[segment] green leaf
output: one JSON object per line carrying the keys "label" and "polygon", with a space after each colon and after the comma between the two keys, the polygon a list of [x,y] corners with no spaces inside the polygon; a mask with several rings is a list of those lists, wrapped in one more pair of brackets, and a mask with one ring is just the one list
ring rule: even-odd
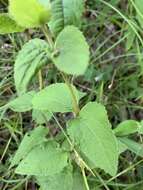
{"label": "green leaf", "polygon": [[143,0],[135,0],[135,3],[134,1],[136,8],[137,18],[142,27],[143,27]]}
{"label": "green leaf", "polygon": [[83,182],[83,177],[80,172],[76,170],[75,172],[74,170],[73,179],[73,186],[72,190],[86,190],[84,180]]}
{"label": "green leaf", "polygon": [[24,160],[22,160],[16,169],[16,173],[24,175],[28,175],[46,176],[52,176],[62,171],[65,166],[66,168],[67,164],[68,155],[65,151],[64,153],[60,148],[58,148],[55,142],[50,141],[46,143],[45,143],[42,145],[40,145],[31,150],[31,151]]}
{"label": "green leaf", "polygon": [[11,109],[16,112],[23,112],[30,111],[32,108],[32,100],[35,94],[36,94],[35,91],[31,91],[29,92],[24,94],[11,101],[7,104],[7,107]]}
{"label": "green leaf", "polygon": [[47,43],[43,40],[39,39],[35,39],[31,40],[25,44],[20,52],[19,52],[17,57],[16,60],[14,68],[14,78],[17,91],[20,94],[25,93],[27,90],[28,85],[31,79],[35,74],[42,66],[47,64],[49,61],[48,55],[49,47]]}
{"label": "green leaf", "polygon": [[[33,102],[33,108],[39,110],[47,110],[51,112],[62,112],[60,113],[68,112],[72,112],[72,107],[73,107],[72,103],[72,99],[70,91],[68,87],[65,83],[57,83],[50,85],[35,95],[32,102]],[[77,103],[79,100],[79,96],[78,92],[74,86],[73,85],[73,89],[77,99]]]}
{"label": "green leaf", "polygon": [[54,35],[56,36],[63,30],[65,26],[70,25],[74,25],[78,27],[80,27],[81,23],[81,18],[84,11],[84,0],[54,0],[52,4],[52,18],[50,23],[49,24],[51,30]]}
{"label": "green leaf", "polygon": [[134,32],[130,26],[129,25],[127,31],[128,37],[127,35],[126,49],[127,51],[131,49],[131,47],[133,47],[136,36],[135,32]]}
{"label": "green leaf", "polygon": [[126,151],[128,148],[124,143],[119,140],[118,139],[118,144],[119,154],[120,154]]}
{"label": "green leaf", "polygon": [[9,0],[9,12],[10,14],[13,18],[19,25],[27,28],[38,27],[46,23],[50,20],[51,16],[51,6],[49,0],[27,0],[23,1],[17,0]]}
{"label": "green leaf", "polygon": [[85,155],[95,166],[96,167],[98,167],[102,169],[106,172],[112,175],[115,175],[117,171],[118,159],[118,147],[117,140],[112,131],[110,123],[109,124],[107,113],[105,109],[102,105],[95,102],[90,102],[80,111],[79,116],[79,117],[73,120],[68,123],[68,133],[73,141]]}
{"label": "green leaf", "polygon": [[138,131],[139,126],[139,122],[138,122],[134,120],[127,120],[122,122],[118,125],[117,126],[114,130],[113,130],[116,136],[126,136],[134,133]]}
{"label": "green leaf", "polygon": [[68,74],[77,75],[83,75],[86,70],[88,66],[89,60],[89,47],[82,33],[76,27],[72,26],[67,26],[59,35],[56,40],[55,46],[54,49],[55,52],[59,52],[57,56],[54,52],[53,55],[53,59],[54,63],[59,70],[64,72]]}
{"label": "green leaf", "polygon": [[17,25],[17,24],[14,20],[10,18],[9,14],[5,13],[1,13],[0,16],[0,34],[6,34],[18,32],[22,32],[24,31],[24,27],[23,29],[22,27]]}
{"label": "green leaf", "polygon": [[47,186],[48,188],[48,190],[72,190],[73,180],[72,172],[72,168],[70,166],[68,167],[67,167],[61,172],[53,176],[43,177],[37,177],[38,184],[39,184],[42,190],[47,190]]}
{"label": "green leaf", "polygon": [[143,157],[143,145],[136,142],[130,139],[123,137],[119,137],[118,139],[124,144],[125,144],[126,147],[127,145],[128,150],[132,151],[134,153],[139,156]]}
{"label": "green leaf", "polygon": [[36,146],[44,142],[45,141],[45,137],[48,133],[48,128],[46,128],[41,126],[34,129],[34,130],[29,133],[25,134],[25,135],[15,155],[13,159],[12,158],[11,167],[14,167],[12,166],[17,165],[21,160],[25,158],[30,151]]}
{"label": "green leaf", "polygon": [[139,124],[138,132],[139,134],[143,134],[143,119]]}
{"label": "green leaf", "polygon": [[47,188],[48,186],[48,190],[80,190],[86,190],[82,175],[81,174],[78,170],[75,170],[72,174],[72,170],[71,166],[67,166],[62,172],[57,174],[53,176],[43,177],[36,177],[39,185],[40,185],[41,190],[47,190]]}
{"label": "green leaf", "polygon": [[32,115],[32,119],[38,124],[44,124],[48,122],[46,121],[49,121],[51,119],[52,115],[53,114],[48,111],[33,110]]}

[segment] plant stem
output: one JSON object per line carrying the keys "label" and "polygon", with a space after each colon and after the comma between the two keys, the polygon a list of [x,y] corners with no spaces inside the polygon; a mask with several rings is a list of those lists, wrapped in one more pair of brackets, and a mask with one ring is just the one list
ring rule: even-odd
{"label": "plant stem", "polygon": [[[70,91],[72,97],[73,105],[74,112],[76,116],[78,115],[80,111],[77,101],[76,96],[73,90],[72,84],[70,83],[68,78],[66,74],[65,76],[65,74],[61,72],[61,74],[64,80]],[[48,43],[51,49],[53,49],[54,45],[54,43],[51,36],[50,32],[47,27],[48,26],[44,26],[42,27],[43,33],[44,33]],[[90,168],[83,160],[75,149],[74,148],[74,152],[81,161],[82,159],[82,164],[85,166],[83,167],[88,169],[87,170],[91,172],[91,173],[95,178],[95,176],[94,172]],[[64,135],[67,139],[69,143],[72,146],[70,147],[74,147],[74,146],[66,133],[54,115],[53,116],[54,118]],[[86,179],[85,172],[86,171],[82,171],[84,175],[83,175]],[[89,187],[86,189],[89,190]],[[85,185],[88,186],[88,184]],[[106,186],[105,187],[107,190]],[[104,184],[103,185],[104,187]]]}
{"label": "plant stem", "polygon": [[38,74],[39,82],[39,90],[42,90],[43,86],[42,71],[43,70],[39,70]]}
{"label": "plant stem", "polygon": [[86,189],[89,190],[90,190],[87,180],[85,173],[85,168],[83,166],[81,169],[83,178],[85,185]]}
{"label": "plant stem", "polygon": [[[73,88],[71,84],[68,79],[67,75],[65,75],[65,74],[61,72],[61,74],[64,80],[70,91],[72,97],[73,107],[74,112],[76,116],[78,115],[80,110],[77,102],[76,96],[73,90]],[[47,26],[45,24],[42,28],[42,30],[44,34],[51,49],[52,50],[53,50],[54,44],[51,34]]]}
{"label": "plant stem", "polygon": [[67,85],[70,91],[72,97],[73,105],[73,109],[76,116],[78,116],[78,115],[80,111],[77,101],[77,99],[72,86],[67,77],[64,73],[61,73],[65,82]]}
{"label": "plant stem", "polygon": [[[52,37],[51,38],[50,33],[46,25],[43,25],[42,30],[44,34],[51,49],[53,48],[53,44]],[[42,72],[42,70],[40,70],[38,74],[39,80],[39,90],[42,90],[43,86]]]}
{"label": "plant stem", "polygon": [[29,178],[29,176],[26,177],[26,178],[22,180],[15,186],[10,190],[16,190],[17,189],[25,183]]}
{"label": "plant stem", "polygon": [[54,114],[52,114],[54,119],[59,127],[66,138],[77,159],[80,160],[80,164],[77,165],[80,165],[80,168],[84,167],[85,168],[95,177],[97,176],[97,178],[101,181],[102,185],[100,186],[104,186],[106,190],[110,190],[109,189],[105,182],[104,181],[96,171],[96,174],[94,174],[94,173],[90,167],[86,164],[80,155],[76,150],[73,143],[72,143],[70,139],[61,125],[55,115],[54,117]]}
{"label": "plant stem", "polygon": [[12,137],[13,136],[11,136],[8,141],[3,153],[0,159],[0,163],[1,163],[6,153],[11,141]]}
{"label": "plant stem", "polygon": [[43,25],[42,30],[50,47],[51,49],[52,50],[54,46],[54,42],[53,42],[51,34],[47,26],[45,25]]}

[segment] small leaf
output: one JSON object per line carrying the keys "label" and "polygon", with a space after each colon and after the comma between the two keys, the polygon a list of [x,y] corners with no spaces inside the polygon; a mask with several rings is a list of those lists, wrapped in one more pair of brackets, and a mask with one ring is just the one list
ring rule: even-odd
{"label": "small leaf", "polygon": [[35,91],[31,91],[29,92],[24,94],[11,101],[7,104],[7,107],[11,109],[16,112],[23,112],[30,111],[32,108],[32,100],[35,94],[36,94]]}
{"label": "small leaf", "polygon": [[28,175],[46,176],[52,176],[62,171],[65,166],[66,168],[67,164],[68,155],[67,153],[62,151],[61,149],[57,147],[56,143],[52,142],[48,141],[50,142],[45,143],[42,145],[40,145],[31,150],[31,151],[24,160],[22,160],[16,169],[16,173],[24,175]]}
{"label": "small leaf", "polygon": [[84,0],[54,0],[52,3],[52,16],[51,20],[49,24],[49,26],[53,34],[56,36],[63,30],[65,26],[70,25],[74,25],[78,27],[80,27],[81,23],[81,18],[84,11]]}
{"label": "small leaf", "polygon": [[56,56],[55,57],[53,53],[53,59],[54,63],[58,69],[68,74],[77,75],[83,75],[86,70],[88,66],[89,62],[89,47],[83,35],[76,27],[72,26],[67,26],[59,35],[56,40],[55,47],[55,52],[57,51],[60,53]]}
{"label": "small leaf", "polygon": [[44,124],[51,119],[52,115],[53,114],[48,111],[45,111],[33,110],[32,115],[32,119],[38,124]]}
{"label": "small leaf", "polygon": [[[34,109],[41,110],[47,110],[51,112],[62,112],[60,113],[68,112],[72,112],[72,106],[73,108],[72,102],[72,98],[69,90],[66,84],[64,83],[56,83],[51,85],[50,85],[35,95],[32,102],[33,102],[33,105]],[[79,96],[78,92],[74,86],[73,85],[73,89],[77,99],[77,103],[79,100]]]}
{"label": "small leaf", "polygon": [[118,139],[124,144],[125,144],[126,147],[127,145],[128,150],[132,151],[134,153],[139,156],[143,157],[143,145],[136,142],[127,138],[123,137],[119,137]]}
{"label": "small leaf", "polygon": [[53,176],[43,177],[38,177],[37,175],[37,179],[38,183],[40,186],[42,190],[47,190],[47,186],[48,188],[48,190],[72,190],[73,180],[72,172],[72,168],[69,166],[67,167],[61,172]]}
{"label": "small leaf", "polygon": [[50,20],[51,14],[51,6],[49,0],[45,1],[46,0],[27,0],[23,1],[17,0],[10,0],[9,3],[9,12],[10,14],[13,18],[19,25],[27,28],[38,27],[46,23]]}
{"label": "small leaf", "polygon": [[122,122],[118,125],[117,126],[114,130],[115,135],[118,136],[126,136],[134,133],[138,131],[139,125],[139,123],[137,121],[133,120],[127,120]]}
{"label": "small leaf", "polygon": [[17,165],[21,160],[25,158],[30,151],[36,146],[44,142],[45,141],[45,137],[48,133],[48,129],[44,127],[41,126],[34,129],[34,130],[29,133],[26,134],[23,139],[13,159],[12,158],[11,167],[14,167],[12,166]]}
{"label": "small leaf", "polygon": [[24,31],[24,27],[23,29],[22,27],[17,25],[17,24],[14,20],[10,18],[9,14],[5,13],[1,13],[0,16],[0,34],[6,34],[18,32],[22,32]]}
{"label": "small leaf", "polygon": [[118,147],[117,140],[112,131],[110,123],[109,124],[107,113],[105,109],[102,105],[95,102],[89,102],[81,111],[80,110],[79,117],[73,120],[68,123],[68,133],[73,141],[79,148],[85,155],[95,166],[100,168],[104,170],[108,173],[112,175],[115,175],[117,171],[118,159]]}
{"label": "small leaf", "polygon": [[25,44],[20,52],[19,52],[17,57],[16,60],[14,68],[14,78],[17,91],[20,94],[25,93],[27,90],[28,85],[31,79],[35,74],[42,66],[47,64],[49,61],[48,53],[49,49],[49,47],[47,43],[43,40],[39,39],[34,39],[32,40],[31,40]]}

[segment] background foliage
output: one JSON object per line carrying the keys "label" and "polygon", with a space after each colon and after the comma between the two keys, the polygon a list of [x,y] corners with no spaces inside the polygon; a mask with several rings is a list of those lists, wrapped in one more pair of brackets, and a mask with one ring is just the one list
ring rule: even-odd
{"label": "background foliage", "polygon": [[[78,89],[87,95],[80,100],[80,107],[91,101],[96,101],[105,105],[108,112],[109,119],[114,129],[121,121],[132,120],[125,124],[130,126],[127,132],[130,136],[130,140],[125,138],[121,140],[121,152],[126,149],[126,145],[130,151],[125,151],[120,155],[118,172],[115,177],[111,177],[100,170],[97,170],[99,178],[89,177],[89,182],[92,188],[96,190],[106,189],[117,190],[142,190],[143,176],[143,168],[142,159],[143,155],[142,146],[142,132],[138,128],[138,122],[142,121],[143,115],[142,109],[143,101],[143,59],[142,50],[143,40],[142,25],[143,21],[142,16],[143,10],[141,6],[143,4],[142,0],[129,1],[125,0],[112,0],[106,1],[92,0],[86,2],[86,7],[81,24],[77,19],[75,14],[75,24],[80,27],[87,39],[91,51],[90,64],[84,76],[73,78],[73,83]],[[0,111],[0,189],[4,190],[25,189],[39,189],[34,179],[15,174],[12,167],[9,168],[10,160],[17,149],[25,133],[33,129],[35,125],[35,121],[32,121],[31,113],[27,112],[22,114],[13,112],[14,101],[12,101],[7,112]],[[50,47],[40,46],[40,41],[46,38],[40,29],[29,29],[22,33],[3,35],[0,36],[0,106],[6,105],[8,102],[16,97],[16,89],[14,83],[14,72],[13,67],[17,53],[22,47],[26,43],[32,38],[41,38],[38,42],[41,49],[41,53],[39,59],[45,55],[45,51]],[[48,65],[43,70],[44,86],[62,82],[62,78],[58,71],[52,65]],[[75,170],[74,177],[75,188],[84,190],[82,176],[79,176],[79,172]],[[31,81],[30,89],[31,91],[28,97],[22,97],[27,100],[36,92],[32,90],[39,87],[38,76]],[[56,136],[59,132],[58,124],[53,124],[53,119],[48,126],[52,136]],[[67,120],[72,117],[70,114],[55,114],[61,124],[64,125]],[[38,184],[48,184],[52,188],[59,184],[51,184],[54,180],[50,178],[47,183],[45,178],[37,178]],[[62,180],[66,175],[67,181],[71,182],[70,172],[72,168],[68,166],[62,173]],[[0,0],[0,11],[3,13],[7,12],[7,1]],[[46,151],[50,152],[55,144],[49,141],[44,147]],[[46,132],[42,129],[36,132],[42,134],[38,142],[43,142]],[[61,30],[61,22],[57,32],[55,29],[54,20],[51,27],[55,36]],[[24,88],[19,86],[20,82],[17,86],[21,91],[27,89],[27,81],[22,80]],[[120,137],[124,123],[114,132]],[[28,67],[26,71],[34,74],[36,68],[31,68]],[[65,167],[67,160],[67,155],[60,155],[64,160]],[[43,115],[37,120],[41,125],[43,122]],[[20,109],[24,111],[32,109],[28,106]],[[35,53],[33,46],[35,41],[31,42],[33,53]],[[44,65],[46,58],[38,63]],[[52,116],[44,112],[45,116],[49,118]],[[35,120],[39,114],[35,110]],[[36,142],[32,141],[32,146],[37,146]],[[56,179],[61,180],[61,176],[56,175]],[[17,26],[19,31],[23,31],[22,27]],[[61,154],[58,148],[55,154]],[[88,131],[81,131],[86,136]],[[74,134],[72,134],[74,139],[79,137]],[[68,125],[72,125],[70,129],[74,127],[74,122]],[[83,145],[83,152],[86,153],[86,149]],[[67,18],[63,23],[70,22]],[[28,146],[31,150],[31,141]],[[68,108],[63,107],[63,112]],[[20,174],[21,167],[17,170]],[[50,168],[53,173],[55,168]],[[64,10],[65,16],[68,10]],[[4,19],[10,19],[5,17],[8,15],[4,15]],[[65,148],[68,148],[65,141]],[[32,171],[27,172],[39,172],[40,171]],[[107,184],[104,188],[102,184]],[[69,130],[68,133],[74,133]],[[44,149],[38,149],[39,152]],[[19,162],[17,159],[13,162]],[[34,164],[37,165],[36,159]],[[29,80],[32,78],[29,75]],[[48,165],[45,166],[49,169]],[[60,42],[60,38],[57,40]],[[74,7],[80,9],[76,6]]]}

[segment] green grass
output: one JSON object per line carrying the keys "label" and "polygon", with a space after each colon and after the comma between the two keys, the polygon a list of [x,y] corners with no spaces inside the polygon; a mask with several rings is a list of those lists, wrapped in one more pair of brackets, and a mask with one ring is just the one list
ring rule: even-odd
{"label": "green grass", "polygon": [[[134,119],[140,121],[143,117],[143,56],[142,52],[143,38],[143,34],[142,29],[135,17],[135,7],[131,0],[127,2],[119,0],[107,3],[106,1],[90,0],[92,1],[87,2],[87,10],[84,17],[83,29],[91,49],[91,56],[90,65],[84,77],[73,78],[73,82],[78,88],[87,93],[86,97],[79,103],[82,105],[89,101],[96,100],[102,103],[106,106],[110,120],[114,128],[119,122],[128,119]],[[24,134],[35,126],[31,119],[31,113],[22,114],[22,115],[8,110],[7,112],[0,111],[0,190],[35,190],[39,188],[34,184],[34,180],[22,177],[14,174],[14,169],[9,169],[10,160],[14,154]],[[99,170],[97,170],[98,177],[89,180],[93,185],[93,190],[103,189],[120,190],[143,190],[143,158],[137,156],[133,153],[127,151],[121,155],[120,158],[118,174],[112,178]],[[16,96],[16,91],[14,86],[13,71],[14,60],[18,51],[25,42],[32,36],[44,38],[44,36],[41,31],[36,31],[30,30],[25,33],[19,34],[0,36],[0,106],[4,105],[11,99]],[[50,67],[48,71],[43,71],[44,85],[62,81],[59,73],[54,68]],[[136,135],[130,136],[138,142],[143,143],[142,135],[135,134]],[[2,13],[5,9],[5,1],[0,1],[0,10]],[[57,117],[62,121],[62,116]],[[33,87],[38,84],[33,83]],[[130,28],[132,33],[129,32]]]}

